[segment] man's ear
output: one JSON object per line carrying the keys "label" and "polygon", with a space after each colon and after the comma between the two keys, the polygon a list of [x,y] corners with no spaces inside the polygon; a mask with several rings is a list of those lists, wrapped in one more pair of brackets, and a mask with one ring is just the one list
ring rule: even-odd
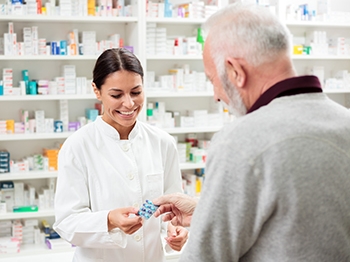
{"label": "man's ear", "polygon": [[237,59],[231,57],[227,57],[225,63],[226,70],[228,77],[229,81],[234,84],[237,88],[243,88],[245,84],[246,80],[246,74],[243,67],[242,66]]}
{"label": "man's ear", "polygon": [[93,90],[95,94],[97,99],[100,101],[101,101],[101,97],[100,90],[98,90],[94,82],[92,82],[92,84]]}

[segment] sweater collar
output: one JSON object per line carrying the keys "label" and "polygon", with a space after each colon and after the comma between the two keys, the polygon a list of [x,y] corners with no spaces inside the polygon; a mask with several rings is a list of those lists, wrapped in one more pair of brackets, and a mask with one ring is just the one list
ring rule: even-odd
{"label": "sweater collar", "polygon": [[248,114],[270,103],[273,99],[284,96],[294,95],[306,93],[315,93],[322,92],[322,88],[318,78],[316,76],[308,75],[306,76],[302,76],[289,78],[281,81],[275,84],[264,92],[257,100],[253,105],[248,111],[247,114]]}

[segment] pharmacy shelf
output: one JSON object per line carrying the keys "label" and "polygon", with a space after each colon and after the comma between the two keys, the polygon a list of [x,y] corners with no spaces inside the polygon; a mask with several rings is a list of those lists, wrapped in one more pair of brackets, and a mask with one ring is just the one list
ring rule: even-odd
{"label": "pharmacy shelf", "polygon": [[64,132],[62,133],[43,133],[23,134],[6,134],[0,135],[0,141],[10,141],[29,140],[35,140],[54,139],[64,139],[66,138],[74,132]]}
{"label": "pharmacy shelf", "polygon": [[145,58],[148,60],[202,60],[202,55],[176,55],[178,56],[172,55],[149,55]]}
{"label": "pharmacy shelf", "polygon": [[0,181],[18,180],[31,179],[35,179],[52,178],[56,178],[58,173],[57,171],[31,171],[27,172],[0,173]]}
{"label": "pharmacy shelf", "polygon": [[13,60],[26,61],[53,61],[72,60],[76,60],[80,61],[81,60],[85,61],[86,60],[90,61],[90,60],[94,61],[96,60],[98,56],[92,55],[74,55],[76,56],[70,55],[20,55],[15,55],[17,56],[9,55],[1,55],[0,58],[0,62],[1,60],[6,61],[15,61]]}
{"label": "pharmacy shelf", "polygon": [[57,16],[37,15],[0,15],[0,21],[9,21],[14,22],[18,21],[31,22],[49,22],[70,23],[74,22],[89,23],[104,23],[109,22],[118,23],[118,22],[122,23],[137,22],[139,18],[135,17],[113,17],[91,16]]}
{"label": "pharmacy shelf", "polygon": [[172,134],[177,134],[196,133],[211,133],[219,131],[222,127],[223,126],[210,126],[208,127],[196,127],[178,128],[165,128],[164,130],[169,133]]}
{"label": "pharmacy shelf", "polygon": [[50,217],[54,216],[54,211],[53,209],[50,209],[41,211],[33,212],[20,212],[16,213],[10,212],[4,213],[0,213],[0,221],[3,220],[21,219],[26,218],[35,218],[46,217]]}
{"label": "pharmacy shelf", "polygon": [[198,24],[203,24],[205,21],[205,19],[201,19],[185,18],[154,18],[148,17],[147,19],[146,17],[146,22],[150,23],[154,23],[171,24],[184,24],[188,25],[193,24],[197,25]]}
{"label": "pharmacy shelf", "polygon": [[4,101],[39,101],[58,100],[79,100],[96,99],[96,98],[95,94],[84,94],[79,95],[33,95],[13,96],[0,96],[0,102]]}
{"label": "pharmacy shelf", "polygon": [[350,60],[350,56],[345,56],[327,55],[320,56],[312,55],[292,55],[292,59],[295,60]]}
{"label": "pharmacy shelf", "polygon": [[[6,258],[10,258],[14,257],[18,258],[25,257],[29,256],[26,261],[30,261],[31,257],[31,256],[40,254],[40,256],[51,255],[59,255],[62,253],[72,253],[71,257],[73,257],[73,254],[75,250],[74,246],[69,248],[63,247],[54,249],[50,249],[44,244],[21,244],[21,249],[20,253],[17,253],[1,254],[1,258],[5,259]],[[54,261],[59,261],[54,258],[53,257]],[[43,259],[39,261],[48,261]],[[52,261],[52,258],[50,258],[50,261]],[[64,261],[66,260],[62,260],[60,261]],[[39,260],[34,260],[37,261]]]}
{"label": "pharmacy shelf", "polygon": [[[0,175],[0,181],[5,181],[22,180],[35,179],[52,178],[56,178],[58,175],[58,171],[28,171],[30,172],[2,173]],[[194,163],[189,162],[185,163],[180,163],[180,169],[183,170],[202,168],[206,167],[205,166],[205,163]]]}
{"label": "pharmacy shelf", "polygon": [[180,163],[180,169],[183,170],[196,169],[201,168],[199,169],[204,168],[205,168],[205,163],[191,163],[187,162],[189,163]]}
{"label": "pharmacy shelf", "polygon": [[334,28],[348,28],[350,27],[350,23],[348,22],[336,22],[318,21],[287,21],[286,24],[289,27],[309,27]]}
{"label": "pharmacy shelf", "polygon": [[[64,253],[71,253],[70,259],[72,257],[75,250],[75,248],[74,247],[66,248],[67,247],[62,247],[54,249],[50,249],[44,244],[21,244],[21,246],[20,253],[16,253],[2,254],[0,255],[2,259],[8,259],[12,262],[10,258],[14,258],[14,257],[18,259],[18,261],[47,261],[47,259],[38,260],[41,258],[33,258],[36,260],[31,260],[33,255],[34,256],[38,256],[39,253],[41,257],[45,257],[47,255],[55,255],[54,259],[50,257],[50,261],[72,261],[70,260],[57,260],[56,257],[61,255]],[[20,258],[24,258],[25,256],[26,260],[20,260]],[[59,257],[59,259],[65,259],[65,257]]]}
{"label": "pharmacy shelf", "polygon": [[171,92],[156,91],[158,92],[153,91],[147,92],[146,90],[146,94],[147,98],[157,98],[164,97],[164,98],[168,97],[172,98],[181,97],[213,97],[214,93],[212,92]]}

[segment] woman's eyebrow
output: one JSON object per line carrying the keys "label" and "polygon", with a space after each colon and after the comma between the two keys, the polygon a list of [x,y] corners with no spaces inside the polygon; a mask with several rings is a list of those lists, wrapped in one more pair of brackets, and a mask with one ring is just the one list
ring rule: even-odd
{"label": "woman's eyebrow", "polygon": [[[110,91],[118,91],[122,92],[124,91],[115,87],[113,87],[108,90]],[[130,90],[133,90],[138,88],[142,86],[140,85],[138,85],[134,87]]]}

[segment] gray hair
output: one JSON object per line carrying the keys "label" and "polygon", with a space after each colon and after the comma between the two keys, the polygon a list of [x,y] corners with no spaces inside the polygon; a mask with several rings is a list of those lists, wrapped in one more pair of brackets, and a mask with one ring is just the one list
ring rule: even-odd
{"label": "gray hair", "polygon": [[258,66],[274,60],[280,55],[290,56],[290,35],[289,31],[279,20],[277,16],[270,12],[266,7],[249,4],[236,3],[231,4],[212,15],[205,23],[203,27],[205,34],[210,34],[210,48],[211,57],[213,57],[218,74],[222,78],[225,73],[225,58],[229,56],[237,58],[244,58],[247,62],[253,66]]}

